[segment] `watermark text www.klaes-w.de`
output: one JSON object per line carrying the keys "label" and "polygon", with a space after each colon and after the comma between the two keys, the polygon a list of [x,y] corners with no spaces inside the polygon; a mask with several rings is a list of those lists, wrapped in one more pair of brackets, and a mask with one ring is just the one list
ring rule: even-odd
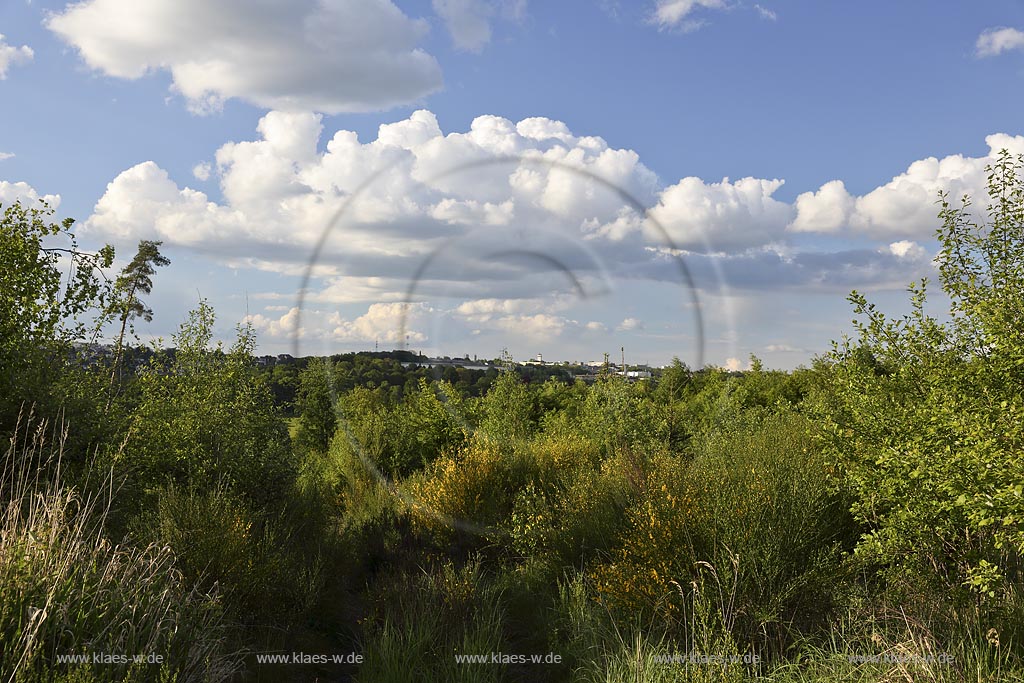
{"label": "watermark text www.klaes-w.de", "polygon": [[853,664],[902,664],[919,665],[940,664],[947,665],[955,663],[955,656],[947,653],[929,654],[908,654],[891,653],[887,654],[856,654],[848,655],[847,660]]}
{"label": "watermark text www.klaes-w.de", "polygon": [[658,655],[653,658],[655,662],[662,664],[707,665],[737,665],[741,664],[756,665],[761,661],[760,655],[751,653],[737,654],[712,654],[689,652],[691,653],[682,653]]}
{"label": "watermark text www.klaes-w.de", "polygon": [[342,653],[320,654],[301,652],[293,652],[289,653],[257,653],[255,657],[258,664],[294,664],[299,665],[314,664],[318,665],[329,664],[362,664],[364,660],[364,655],[354,652]]}
{"label": "watermark text www.klaes-w.de", "polygon": [[523,654],[496,652],[479,654],[454,654],[456,664],[493,664],[506,665],[529,664],[561,664],[562,656],[556,653],[536,654]]}
{"label": "watermark text www.klaes-w.de", "polygon": [[90,653],[73,653],[57,654],[57,662],[64,664],[97,664],[118,665],[137,664],[135,665],[148,664],[160,665],[164,663],[165,659],[164,655],[155,653],[141,654],[135,654],[92,652]]}

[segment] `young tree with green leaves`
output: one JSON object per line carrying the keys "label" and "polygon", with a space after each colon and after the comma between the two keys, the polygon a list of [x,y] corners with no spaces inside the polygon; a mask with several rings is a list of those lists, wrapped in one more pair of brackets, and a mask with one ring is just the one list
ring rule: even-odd
{"label": "young tree with green leaves", "polygon": [[664,369],[657,381],[654,397],[658,400],[667,404],[682,401],[692,381],[692,370],[677,357],[673,357],[671,365]]}
{"label": "young tree with green leaves", "polygon": [[509,450],[519,442],[529,438],[536,432],[539,415],[537,400],[516,370],[512,368],[502,372],[492,385],[481,403],[483,416],[478,431],[487,440]]}
{"label": "young tree with green leaves", "polygon": [[857,291],[849,296],[858,313],[858,339],[839,343],[830,357],[830,383],[823,400],[826,442],[855,500],[853,512],[867,530],[858,552],[903,580],[932,582],[947,594],[969,589],[992,598],[1008,585],[1002,579],[1019,568],[1024,548],[1024,351],[1024,160],[1004,150],[988,168],[988,207],[983,218],[974,214],[969,196],[955,205],[946,194],[941,196],[938,266],[942,288],[950,301],[949,321],[943,323],[925,313],[926,281],[910,285],[912,312],[900,319],[889,319]]}
{"label": "young tree with green leaves", "polygon": [[71,350],[71,343],[87,337],[90,313],[99,314],[108,299],[109,285],[103,272],[113,262],[114,248],[108,245],[93,254],[79,249],[72,227],[74,222],[70,217],[57,223],[51,220],[54,212],[44,201],[33,207],[16,202],[4,208],[0,222],[0,429],[6,429],[13,421],[22,403],[47,401],[50,386]]}
{"label": "young tree with green leaves", "polygon": [[215,318],[213,309],[203,300],[174,335],[174,354],[161,354],[139,377],[139,403],[134,412],[129,438],[124,453],[135,473],[132,482],[150,491],[169,483],[204,493],[220,488],[260,506],[281,502],[294,474],[288,430],[276,407],[265,377],[253,366],[254,335],[250,326],[239,326],[235,343],[229,348],[213,342]]}
{"label": "young tree with green leaves", "polygon": [[333,368],[330,359],[313,358],[299,375],[299,386],[296,404],[299,414],[299,426],[296,439],[299,446],[306,450],[322,453],[326,453],[337,427],[337,419],[333,386]]}

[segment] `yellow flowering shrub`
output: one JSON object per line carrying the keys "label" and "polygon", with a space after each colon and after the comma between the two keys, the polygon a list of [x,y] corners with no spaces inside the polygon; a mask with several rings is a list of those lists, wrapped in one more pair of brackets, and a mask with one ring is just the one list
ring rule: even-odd
{"label": "yellow flowering shrub", "polygon": [[679,584],[688,584],[696,551],[694,544],[694,524],[699,502],[698,496],[686,486],[684,462],[670,455],[662,454],[653,458],[641,485],[640,499],[626,512],[626,529],[619,545],[609,560],[593,568],[590,576],[601,595],[612,607],[624,613],[647,614],[653,609],[665,616],[677,615],[680,605]]}
{"label": "yellow flowering shrub", "polygon": [[646,477],[640,480],[640,499],[627,511],[628,525],[609,560],[592,569],[590,575],[603,598],[626,613],[657,613],[667,617],[677,616],[685,605],[687,590],[702,567],[729,568],[737,566],[730,590],[736,590],[738,609],[730,617],[739,634],[752,639],[770,623],[781,629],[794,618],[813,619],[828,603],[829,587],[816,578],[841,543],[850,543],[840,535],[851,527],[843,522],[845,511],[828,489],[824,462],[815,452],[802,417],[790,414],[769,417],[755,425],[737,425],[733,431],[698,444],[694,459],[687,461],[667,455],[652,458]]}
{"label": "yellow flowering shrub", "polygon": [[527,459],[519,456],[504,454],[494,445],[478,439],[461,452],[447,454],[439,458],[421,475],[413,476],[404,483],[407,504],[415,526],[443,537],[451,536],[457,529],[474,533],[489,534],[510,515],[516,496],[530,475]]}

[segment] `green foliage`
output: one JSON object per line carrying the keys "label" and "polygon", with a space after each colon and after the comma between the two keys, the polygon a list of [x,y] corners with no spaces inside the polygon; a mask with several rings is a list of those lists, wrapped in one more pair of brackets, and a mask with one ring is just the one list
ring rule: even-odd
{"label": "green foliage", "polygon": [[186,581],[201,591],[217,590],[230,617],[235,621],[247,624],[288,624],[309,611],[316,602],[321,584],[320,568],[314,548],[291,548],[289,535],[293,532],[280,516],[270,517],[253,513],[247,506],[223,491],[189,492],[168,488],[160,492],[155,513],[141,516],[134,524],[138,536],[165,544],[172,549],[177,559],[177,565]]}
{"label": "green foliage", "polygon": [[343,396],[339,404],[345,435],[352,449],[367,459],[384,474],[390,477],[404,476],[422,468],[443,454],[449,453],[461,447],[467,439],[466,407],[461,396],[455,388],[443,381],[432,385],[425,379],[420,379],[416,386],[405,393],[402,399],[393,405],[383,390],[356,389]]}
{"label": "green foliage", "polygon": [[610,375],[597,381],[588,392],[579,413],[578,429],[596,445],[604,456],[608,457],[626,450],[639,453],[644,453],[667,444],[668,430],[664,407],[652,401],[641,384],[632,384],[618,376]]}
{"label": "green foliage", "polygon": [[640,618],[653,612],[675,620],[691,608],[676,587],[690,585],[704,561],[721,570],[735,566],[735,606],[726,617],[727,626],[740,643],[758,644],[758,649],[780,646],[786,628],[799,624],[807,629],[827,614],[831,587],[826,577],[836,575],[838,554],[843,544],[850,545],[854,529],[842,502],[829,492],[827,465],[812,446],[807,424],[797,415],[785,413],[747,424],[736,422],[730,431],[703,439],[692,462],[661,456],[636,475],[640,495],[628,512],[629,524],[611,560],[592,571],[602,593],[625,614]]}
{"label": "green foliage", "polygon": [[410,577],[396,577],[383,581],[373,598],[371,615],[367,621],[362,649],[367,657],[355,680],[379,683],[422,681],[443,683],[464,681],[470,683],[508,680],[506,667],[484,664],[465,664],[456,662],[455,654],[478,654],[502,651],[504,613],[498,592],[484,573],[479,560],[472,560],[460,568],[449,562],[432,570]]}
{"label": "green foliage", "polygon": [[296,408],[299,413],[299,426],[296,440],[301,448],[323,453],[327,451],[337,427],[337,419],[334,402],[335,396],[331,378],[332,368],[330,361],[315,357],[300,373],[298,395]]}
{"label": "green foliage", "polygon": [[573,444],[562,438],[550,438],[534,444],[533,457],[542,465],[537,477],[538,484],[529,483],[518,493],[507,525],[513,549],[527,558],[538,558],[554,568],[569,566],[580,567],[590,565],[611,551],[626,521],[625,512],[634,496],[630,481],[609,461],[603,468],[595,457],[595,450],[583,440]]}
{"label": "green foliage", "polygon": [[108,246],[95,253],[80,252],[72,229],[73,221],[67,218],[59,223],[50,222],[54,211],[42,202],[35,208],[17,203],[4,207],[0,225],[0,430],[12,428],[22,402],[35,403],[50,408],[50,388],[70,350],[70,342],[86,338],[89,330],[88,314],[100,312],[109,290],[100,269],[110,267],[114,254],[113,248]]}
{"label": "green foliage", "polygon": [[678,358],[674,357],[670,366],[662,371],[661,375],[658,379],[654,397],[662,403],[668,404],[681,401],[686,397],[693,378],[693,374],[689,367]]}
{"label": "green foliage", "polygon": [[650,622],[640,625],[618,621],[598,599],[599,594],[582,573],[568,573],[558,584],[558,595],[552,607],[548,630],[552,650],[563,653],[571,678],[560,677],[552,679],[592,682],[635,681],[641,683],[683,682],[692,683],[723,683],[750,680],[750,668],[740,663],[687,663],[683,658],[693,655],[736,656],[740,654],[723,622],[720,588],[711,567],[705,569],[688,589],[688,598],[694,608],[689,616],[687,637],[681,641],[672,638],[662,627]]}
{"label": "green foliage", "polygon": [[209,305],[202,301],[174,337],[177,347],[172,358],[159,357],[138,378],[139,403],[134,412],[129,441],[118,463],[139,472],[133,480],[142,487],[159,487],[168,482],[206,492],[220,487],[262,505],[281,500],[295,473],[286,426],[276,410],[264,379],[252,366],[253,335],[250,328],[239,328],[236,343],[226,352],[220,344],[211,345],[215,316]]}
{"label": "green foliage", "polygon": [[[771,371],[753,356],[749,372],[689,368],[677,360],[650,382],[631,383],[607,370],[592,384],[568,384],[562,368],[515,368],[504,355],[504,372],[446,368],[435,377],[408,352],[346,354],[326,359],[267,359],[255,368],[253,330],[242,327],[230,348],[216,343],[214,311],[203,301],[174,337],[176,349],[153,352],[147,367],[108,392],[110,370],[67,365],[66,345],[87,333],[89,315],[105,311],[123,324],[150,314],[140,296],[150,292],[155,268],[164,264],[156,243],[146,243],[111,291],[97,274],[113,252],[48,251],[51,240],[72,238],[70,222],[49,225],[46,211],[11,207],[5,212],[0,274],[2,409],[10,413],[25,397],[43,401],[44,413],[59,405],[82,421],[64,443],[99,455],[96,463],[45,458],[42,446],[0,468],[19,477],[0,479],[0,668],[20,667],[15,681],[218,680],[238,664],[226,651],[362,652],[367,661],[357,669],[252,669],[261,680],[354,677],[358,680],[713,681],[764,680],[1020,680],[1024,622],[1021,586],[1024,376],[1024,160],[1001,155],[990,170],[990,212],[982,224],[943,197],[939,270],[952,308],[946,323],[925,315],[925,283],[912,286],[911,314],[892,321],[854,292],[859,332],[809,369]],[[53,655],[84,646],[119,651],[159,651],[172,656],[165,668],[54,667]],[[545,667],[457,664],[453,654],[546,653],[562,654],[562,665]],[[919,655],[954,652],[957,666],[858,665],[848,655],[876,653]],[[762,656],[762,668],[663,662],[667,656],[742,654]],[[280,413],[298,408],[294,450]]]}
{"label": "green foliage", "polygon": [[799,370],[792,372],[785,372],[774,370],[765,370],[759,359],[751,355],[752,369],[746,372],[735,382],[736,386],[732,398],[745,409],[756,408],[772,409],[777,408],[792,408],[798,406],[809,392],[811,378],[806,370]]}
{"label": "green foliage", "polygon": [[479,428],[480,434],[486,439],[502,448],[510,448],[515,444],[527,439],[535,432],[538,413],[538,408],[533,395],[516,372],[506,371],[501,374],[491,387],[482,403],[483,418]]}
{"label": "green foliage", "polygon": [[1024,544],[1024,499],[1021,495],[1024,465],[1019,455],[1024,436],[1020,415],[1024,409],[1024,320],[1021,293],[1024,282],[1024,176],[1024,159],[1003,152],[989,169],[987,220],[979,224],[971,214],[969,197],[955,206],[943,195],[938,236],[942,248],[937,258],[943,291],[950,297],[950,322],[942,323],[925,313],[926,282],[911,285],[911,312],[901,319],[888,319],[856,291],[850,296],[858,315],[858,340],[838,345],[830,357],[832,390],[821,403],[829,451],[848,475],[846,485],[856,498],[853,514],[869,528],[858,549],[865,560],[880,565],[888,576],[916,590],[940,590],[955,597],[963,586],[992,599],[1010,588],[1003,579],[1016,570]]}
{"label": "green foliage", "polygon": [[134,335],[134,327],[129,327],[135,319],[141,318],[148,322],[152,321],[153,312],[139,296],[151,294],[153,285],[152,277],[156,274],[155,268],[169,265],[170,261],[160,253],[159,247],[163,242],[143,240],[139,242],[137,253],[130,263],[126,266],[114,283],[112,293],[105,312],[111,319],[120,323],[119,333],[115,346],[115,357],[111,373],[111,384],[115,380],[120,369],[123,344],[126,332],[131,331]]}
{"label": "green foliage", "polygon": [[457,546],[480,549],[491,538],[503,535],[499,528],[509,519],[520,491],[539,476],[537,462],[525,454],[509,454],[487,441],[476,440],[463,450],[440,457],[423,472],[409,479],[403,487],[416,526],[433,534],[440,544],[458,540]]}

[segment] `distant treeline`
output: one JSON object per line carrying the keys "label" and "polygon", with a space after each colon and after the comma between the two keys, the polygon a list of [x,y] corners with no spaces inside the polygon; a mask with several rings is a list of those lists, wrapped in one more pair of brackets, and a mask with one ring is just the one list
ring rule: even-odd
{"label": "distant treeline", "polygon": [[[392,351],[362,351],[322,357],[303,357],[260,367],[260,371],[265,374],[277,405],[289,416],[295,416],[295,403],[299,386],[299,376],[314,358],[330,361],[332,388],[339,395],[357,387],[385,390],[395,400],[400,400],[404,394],[416,387],[421,380],[450,382],[465,396],[479,397],[486,393],[499,374],[498,368],[485,370],[452,365],[431,368],[414,366],[407,367],[402,363],[426,363],[429,358],[409,351],[396,350]],[[514,370],[528,383],[543,382],[553,378],[569,383],[574,375],[567,368],[559,365],[517,365]]]}

